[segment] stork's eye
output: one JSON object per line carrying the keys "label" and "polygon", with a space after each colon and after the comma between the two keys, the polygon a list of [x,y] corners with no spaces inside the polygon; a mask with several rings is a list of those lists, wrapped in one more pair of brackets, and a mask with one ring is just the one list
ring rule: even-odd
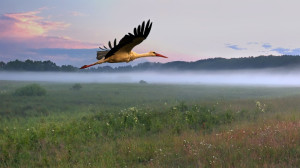
{"label": "stork's eye", "polygon": [[156,54],[156,52],[152,52],[155,54]]}

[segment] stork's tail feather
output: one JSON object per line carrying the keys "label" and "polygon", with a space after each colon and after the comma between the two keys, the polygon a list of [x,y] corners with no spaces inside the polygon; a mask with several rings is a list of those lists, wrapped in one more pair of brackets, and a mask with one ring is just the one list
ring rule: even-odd
{"label": "stork's tail feather", "polygon": [[110,50],[106,50],[104,51],[97,51],[97,57],[95,57],[99,60],[103,59]]}

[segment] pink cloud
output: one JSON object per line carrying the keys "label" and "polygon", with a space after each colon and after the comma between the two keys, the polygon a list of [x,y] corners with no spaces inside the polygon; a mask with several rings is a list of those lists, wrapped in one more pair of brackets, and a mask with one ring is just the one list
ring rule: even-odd
{"label": "pink cloud", "polygon": [[[43,9],[38,9],[40,10],[20,13],[12,13],[0,15],[0,61],[4,61],[6,62],[17,59],[22,60],[30,59],[35,60],[50,60],[60,64],[66,64],[81,65],[83,61],[88,60],[91,62],[92,57],[87,57],[92,55],[95,49],[99,47],[95,44],[72,39],[73,38],[62,36],[49,36],[50,32],[54,30],[65,30],[71,25],[64,22],[51,21],[45,17],[39,16],[39,15]],[[61,53],[60,49],[66,49],[66,51],[70,51],[74,50],[74,52],[69,52]],[[51,49],[47,52],[38,52],[42,49]],[[84,51],[79,54],[75,52],[81,50],[81,49]]]}
{"label": "pink cloud", "polygon": [[43,10],[41,9],[37,11],[32,11],[20,13],[11,13],[0,16],[0,35],[1,41],[6,40],[6,41],[18,44],[22,44],[30,48],[94,48],[98,47],[95,44],[87,43],[72,39],[68,37],[49,36],[47,33],[52,30],[63,30],[70,26],[70,24],[62,22],[52,21],[47,20],[43,17],[37,15]]}
{"label": "pink cloud", "polygon": [[17,13],[13,13],[5,14],[0,17],[0,25],[4,27],[5,28],[0,30],[0,37],[11,37],[26,38],[36,36],[43,36],[48,34],[46,33],[51,30],[64,29],[68,27],[70,25],[63,22],[47,21],[42,17],[36,15],[40,13],[40,11],[29,11],[31,12]]}

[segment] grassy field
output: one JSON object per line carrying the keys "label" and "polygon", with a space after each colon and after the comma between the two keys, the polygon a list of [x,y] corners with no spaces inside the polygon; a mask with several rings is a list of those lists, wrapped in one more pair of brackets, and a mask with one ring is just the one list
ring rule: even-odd
{"label": "grassy field", "polygon": [[48,83],[37,83],[47,91],[45,96],[21,96],[16,94],[16,90],[32,83],[24,82],[0,81],[0,167],[299,167],[300,160],[300,88],[278,87],[256,87],[188,85],[129,84],[81,84],[82,88],[78,90],[71,89],[74,84]]}

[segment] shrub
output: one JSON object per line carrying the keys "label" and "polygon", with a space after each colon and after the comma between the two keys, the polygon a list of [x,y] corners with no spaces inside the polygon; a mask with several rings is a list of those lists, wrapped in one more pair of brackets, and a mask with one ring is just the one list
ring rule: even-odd
{"label": "shrub", "polygon": [[80,90],[82,87],[82,85],[78,83],[77,83],[73,85],[71,89],[72,90]]}
{"label": "shrub", "polygon": [[140,79],[139,84],[147,84],[147,82],[143,80],[141,80]]}
{"label": "shrub", "polygon": [[30,84],[32,85],[28,85],[17,89],[14,93],[14,95],[19,96],[41,96],[46,95],[46,89],[45,89],[39,85],[37,84]]}

